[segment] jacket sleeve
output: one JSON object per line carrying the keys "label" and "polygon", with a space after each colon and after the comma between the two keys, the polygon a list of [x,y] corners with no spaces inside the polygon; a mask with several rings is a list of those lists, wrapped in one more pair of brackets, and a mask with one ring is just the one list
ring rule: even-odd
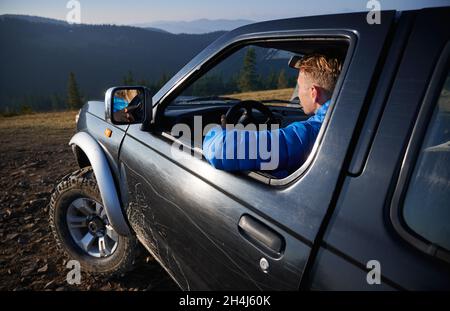
{"label": "jacket sleeve", "polygon": [[313,145],[321,124],[318,122],[296,122],[282,129],[261,131],[241,130],[235,129],[227,131],[218,127],[211,129],[206,135],[203,144],[203,153],[205,157],[215,168],[228,171],[245,170],[264,170],[263,164],[273,163],[275,167],[271,166],[271,170],[290,169],[298,167],[302,164],[307,157]]}

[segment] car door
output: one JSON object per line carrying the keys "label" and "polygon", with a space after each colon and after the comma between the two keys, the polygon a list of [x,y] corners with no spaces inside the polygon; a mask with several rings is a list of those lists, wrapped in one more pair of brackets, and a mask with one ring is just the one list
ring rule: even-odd
{"label": "car door", "polygon": [[367,23],[366,14],[362,13],[291,19],[254,24],[232,31],[208,47],[188,64],[153,97],[155,123],[161,122],[160,112],[184,83],[234,46],[256,39],[330,37],[342,36],[348,39],[350,45],[342,76],[332,100],[332,105],[307,165],[283,180],[252,178],[244,174],[234,174],[214,169],[205,160],[194,157],[176,157],[178,151],[173,151],[171,138],[156,132],[142,131],[138,124],[129,127],[120,152],[122,178],[128,190],[124,200],[128,219],[137,236],[182,288],[187,290],[216,289],[298,290],[309,257],[324,218],[330,205],[360,113],[364,110],[382,58],[387,36],[393,25],[394,12],[382,12],[381,24],[371,25]]}
{"label": "car door", "polygon": [[[420,10],[410,18],[411,26],[405,29],[406,43],[404,47],[398,46],[400,61],[391,63],[382,77],[389,77],[388,72],[394,71],[388,87],[379,88],[380,94],[374,101],[359,140],[331,220],[323,239],[312,273],[310,286],[315,289],[366,290],[448,290],[450,286],[448,201],[450,189],[449,185],[448,146],[449,135],[450,37],[449,8]],[[380,276],[380,283],[367,282],[368,272],[376,266]]]}

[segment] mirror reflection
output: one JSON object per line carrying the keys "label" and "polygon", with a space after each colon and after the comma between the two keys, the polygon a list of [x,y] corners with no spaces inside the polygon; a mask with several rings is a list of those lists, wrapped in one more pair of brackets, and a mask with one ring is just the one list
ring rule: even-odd
{"label": "mirror reflection", "polygon": [[142,123],[144,116],[144,93],[143,89],[139,88],[130,88],[128,89],[119,89],[115,90],[113,94],[113,98],[112,117],[115,122],[126,123]]}

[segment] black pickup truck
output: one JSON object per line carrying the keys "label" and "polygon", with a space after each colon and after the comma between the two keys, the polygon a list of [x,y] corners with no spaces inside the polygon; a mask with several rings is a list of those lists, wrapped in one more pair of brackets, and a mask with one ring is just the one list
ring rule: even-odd
{"label": "black pickup truck", "polygon": [[[50,205],[50,224],[57,242],[68,257],[80,261],[83,271],[108,275],[122,273],[130,267],[141,242],[182,290],[450,290],[450,11],[448,7],[399,12],[382,10],[379,23],[369,23],[366,12],[276,20],[247,25],[224,34],[189,62],[154,95],[145,86],[121,86],[108,89],[104,102],[88,101],[77,115],[77,132],[70,142],[80,169],[66,176],[53,192]],[[287,65],[289,58],[312,53],[331,54],[342,60],[342,69],[331,99],[331,104],[309,157],[297,170],[280,178],[266,171],[229,172],[216,169],[202,157],[202,135],[181,135],[176,129],[179,124],[196,133],[197,118],[202,117],[203,124],[220,123],[220,116],[245,100],[260,103],[244,112],[248,114],[255,108],[252,123],[259,124],[266,116],[260,104],[268,108],[276,123],[282,127],[306,118],[296,97],[295,74]],[[252,73],[261,81],[258,88],[240,87],[241,92],[231,91],[241,64],[257,71]],[[134,93],[128,107],[119,104]]]}

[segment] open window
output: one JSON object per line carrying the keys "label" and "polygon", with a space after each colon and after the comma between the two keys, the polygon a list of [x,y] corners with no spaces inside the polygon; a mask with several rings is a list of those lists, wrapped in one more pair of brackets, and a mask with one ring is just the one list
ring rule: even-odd
{"label": "open window", "polygon": [[[231,47],[218,58],[214,60],[200,72],[192,76],[182,85],[163,111],[162,130],[166,137],[179,140],[184,145],[189,146],[197,152],[201,152],[205,126],[212,124],[220,124],[221,116],[226,114],[233,106],[242,101],[251,100],[260,102],[271,111],[273,117],[270,121],[269,127],[275,125],[280,128],[284,128],[294,122],[304,121],[310,117],[304,113],[298,97],[297,84],[298,70],[290,67],[288,63],[292,56],[302,56],[308,54],[316,53],[334,57],[344,64],[350,43],[348,38],[342,37],[310,38],[259,40]],[[171,129],[177,124],[185,124],[191,129],[192,137],[180,136],[172,136]],[[252,177],[262,180],[265,178],[274,179],[280,178],[270,171],[244,172]],[[264,124],[268,119],[264,113],[254,110],[250,122],[256,124]],[[198,119],[201,115],[201,131],[202,135],[198,135]],[[339,80],[333,93],[334,95],[340,84]],[[314,155],[312,151],[309,158]],[[330,106],[328,113],[332,110]],[[299,167],[304,163],[299,163]]]}

